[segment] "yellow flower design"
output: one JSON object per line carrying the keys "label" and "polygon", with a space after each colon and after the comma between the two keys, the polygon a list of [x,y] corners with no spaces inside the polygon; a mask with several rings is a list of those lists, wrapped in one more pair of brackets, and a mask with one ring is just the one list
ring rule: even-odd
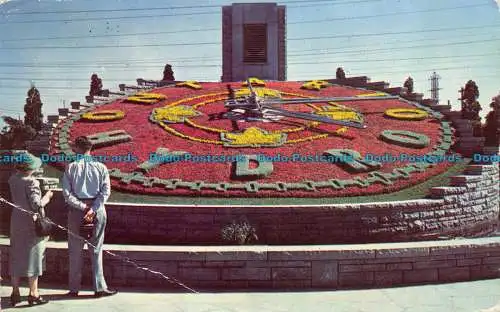
{"label": "yellow flower design", "polygon": [[270,133],[266,131],[256,127],[251,127],[246,129],[245,129],[243,133],[221,133],[221,140],[227,143],[223,145],[230,147],[273,147],[280,146],[284,144],[286,140],[286,133]]}
{"label": "yellow flower design", "polygon": [[104,111],[90,112],[84,113],[82,116],[83,119],[93,121],[110,121],[119,120],[124,118],[125,114],[123,111],[117,110],[102,110]]}
{"label": "yellow flower design", "polygon": [[[260,97],[266,97],[281,98],[281,93],[277,90],[275,90],[267,88],[260,88],[260,87],[254,89],[255,93]],[[235,93],[235,97],[243,97],[250,96],[250,90],[248,89],[237,89]]]}
{"label": "yellow flower design", "polygon": [[346,127],[342,127],[338,129],[334,132],[337,134],[343,134],[347,132],[348,130],[348,128]]}
{"label": "yellow flower design", "polygon": [[385,115],[392,118],[396,119],[405,120],[422,120],[428,117],[429,114],[425,111],[420,109],[404,108],[395,108],[393,109],[389,109],[385,111]]}
{"label": "yellow flower design", "polygon": [[169,123],[181,123],[186,122],[187,118],[196,117],[202,114],[198,111],[194,110],[191,106],[180,105],[178,106],[172,106],[154,109],[153,112],[152,118],[157,121],[161,121]]}
{"label": "yellow flower design", "polygon": [[[259,79],[260,78],[251,77],[250,79],[249,77],[250,83],[253,86],[259,86],[263,87],[265,86],[265,82],[264,81]],[[246,81],[244,81],[241,86],[248,87],[248,82]]]}
{"label": "yellow flower design", "polygon": [[319,91],[320,90],[329,86],[330,85],[328,82],[320,80],[315,80],[304,83],[301,87],[302,89],[313,90]]}
{"label": "yellow flower design", "polygon": [[193,89],[198,90],[202,89],[202,87],[199,82],[195,81],[184,81],[186,82],[181,82],[176,84],[177,87],[187,87]]}
{"label": "yellow flower design", "polygon": [[356,95],[356,97],[369,97],[382,96],[386,96],[388,95],[382,92],[374,92],[376,93],[371,93]]}
{"label": "yellow flower design", "polygon": [[363,123],[363,115],[345,106],[333,103],[329,106],[323,106],[321,110],[314,113],[321,116],[325,116],[333,120],[348,121]]}
{"label": "yellow flower design", "polygon": [[166,96],[162,94],[148,93],[138,93],[133,96],[128,97],[127,100],[129,102],[144,104],[153,104],[165,99],[166,99]]}

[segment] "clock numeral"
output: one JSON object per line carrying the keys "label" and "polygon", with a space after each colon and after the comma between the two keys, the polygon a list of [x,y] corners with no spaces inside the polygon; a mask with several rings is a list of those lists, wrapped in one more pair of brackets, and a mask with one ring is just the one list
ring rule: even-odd
{"label": "clock numeral", "polygon": [[158,147],[155,153],[151,153],[148,160],[140,164],[135,170],[140,172],[147,173],[151,170],[159,166],[164,163],[169,163],[181,161],[181,157],[188,153],[183,151],[170,151],[168,148]]}
{"label": "clock numeral", "polygon": [[264,87],[266,82],[258,78],[254,77],[250,77],[246,82],[245,80],[242,84],[243,87],[248,87],[248,81],[249,79],[251,86],[259,86]]}
{"label": "clock numeral", "polygon": [[356,173],[367,172],[379,169],[382,167],[382,163],[376,161],[368,160],[364,159],[358,151],[347,149],[331,149],[324,152],[324,155],[328,156],[332,156],[339,160],[338,164],[343,167],[347,171]]}
{"label": "clock numeral", "polygon": [[102,132],[86,136],[92,143],[93,148],[98,148],[128,142],[132,140],[132,138],[126,131],[122,130],[114,130],[116,131]]}
{"label": "clock numeral", "polygon": [[126,101],[131,102],[143,104],[153,104],[165,99],[166,99],[166,96],[161,94],[149,93],[138,93],[133,96],[128,97]]}
{"label": "clock numeral", "polygon": [[194,81],[184,81],[186,82],[177,83],[176,86],[179,87],[185,87],[197,90],[202,89],[202,86],[198,83],[200,82]]}
{"label": "clock numeral", "polygon": [[[256,178],[265,177],[269,175],[273,172],[273,163],[270,161],[266,161],[261,159],[256,155],[244,155],[242,160],[233,162],[235,169],[234,174],[235,178]],[[257,167],[253,168],[250,167],[250,162],[257,162]]]}
{"label": "clock numeral", "polygon": [[393,144],[405,147],[416,148],[416,149],[423,148],[427,147],[430,143],[430,139],[426,135],[410,131],[400,130],[386,130],[381,133],[379,138],[384,141]]}
{"label": "clock numeral", "polygon": [[303,89],[312,90],[316,90],[318,91],[329,86],[330,85],[328,82],[319,80],[315,80],[304,83],[301,87]]}

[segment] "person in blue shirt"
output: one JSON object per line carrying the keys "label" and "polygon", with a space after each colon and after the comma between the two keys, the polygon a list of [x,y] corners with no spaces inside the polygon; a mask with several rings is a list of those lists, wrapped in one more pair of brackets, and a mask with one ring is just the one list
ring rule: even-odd
{"label": "person in blue shirt", "polygon": [[80,157],[66,167],[62,181],[63,193],[68,209],[68,228],[70,232],[68,238],[69,260],[69,296],[76,297],[80,289],[82,262],[82,252],[85,242],[80,235],[80,229],[83,223],[94,224],[92,234],[89,240],[90,245],[92,265],[92,278],[95,297],[110,296],[118,292],[108,289],[104,276],[102,251],[107,217],[104,205],[111,193],[110,177],[107,167],[102,163],[93,160],[90,154],[92,143],[87,137],[82,136],[75,139],[75,151]]}

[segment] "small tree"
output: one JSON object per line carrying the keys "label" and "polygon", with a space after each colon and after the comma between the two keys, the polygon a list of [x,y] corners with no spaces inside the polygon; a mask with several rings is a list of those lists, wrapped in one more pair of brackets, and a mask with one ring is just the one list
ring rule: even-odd
{"label": "small tree", "polygon": [[26,149],[26,142],[33,139],[36,135],[36,131],[30,126],[25,124],[20,120],[15,119],[7,116],[3,116],[2,118],[7,125],[1,130],[0,135],[0,149],[8,150],[17,149]]}
{"label": "small tree", "polygon": [[487,115],[485,124],[483,128],[483,133],[485,137],[485,146],[491,146],[498,147],[500,143],[500,126],[499,122],[500,118],[500,94],[492,99],[492,103],[489,105],[492,109]]}
{"label": "small tree", "polygon": [[97,74],[93,73],[91,77],[91,81],[89,93],[89,96],[100,96],[103,91],[102,87],[103,89],[102,79],[99,78]]}
{"label": "small tree", "polygon": [[410,94],[414,92],[414,82],[412,77],[408,77],[405,81],[404,83],[404,87],[407,89],[407,93]]}
{"label": "small tree", "polygon": [[336,71],[336,79],[338,80],[342,80],[346,79],[346,75],[344,69],[342,67],[338,67]]}
{"label": "small tree", "polygon": [[253,226],[249,224],[249,222],[243,219],[238,223],[232,220],[232,223],[228,224],[221,229],[221,235],[224,240],[234,244],[235,243],[241,245],[250,244],[258,241],[258,237],[256,234],[256,230]]}
{"label": "small tree", "polygon": [[170,64],[166,64],[164,68],[163,75],[163,81],[175,81],[174,74],[172,67]]}

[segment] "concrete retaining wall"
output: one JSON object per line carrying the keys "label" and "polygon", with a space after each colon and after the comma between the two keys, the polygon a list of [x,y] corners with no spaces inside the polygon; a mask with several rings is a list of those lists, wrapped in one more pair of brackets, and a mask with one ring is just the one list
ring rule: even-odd
{"label": "concrete retaining wall", "polygon": [[[219,288],[232,289],[300,289],[323,288],[332,289],[359,288],[464,281],[500,277],[500,237],[462,240],[433,242],[378,244],[333,246],[329,245],[321,246],[205,247],[175,247],[106,245],[105,249],[121,256],[125,256],[150,269],[161,272],[180,281],[190,287],[198,290]],[[104,255],[105,273],[108,284],[113,287],[127,286],[163,288],[167,289],[180,288],[160,278],[156,275],[146,272],[109,255]],[[42,284],[47,281],[67,284],[68,254],[65,243],[49,243],[46,255],[46,272],[42,278]],[[2,256],[2,277],[8,278],[8,239],[0,239],[0,249]],[[88,269],[83,271],[83,282],[90,287],[90,261],[87,255],[84,263]]]}

